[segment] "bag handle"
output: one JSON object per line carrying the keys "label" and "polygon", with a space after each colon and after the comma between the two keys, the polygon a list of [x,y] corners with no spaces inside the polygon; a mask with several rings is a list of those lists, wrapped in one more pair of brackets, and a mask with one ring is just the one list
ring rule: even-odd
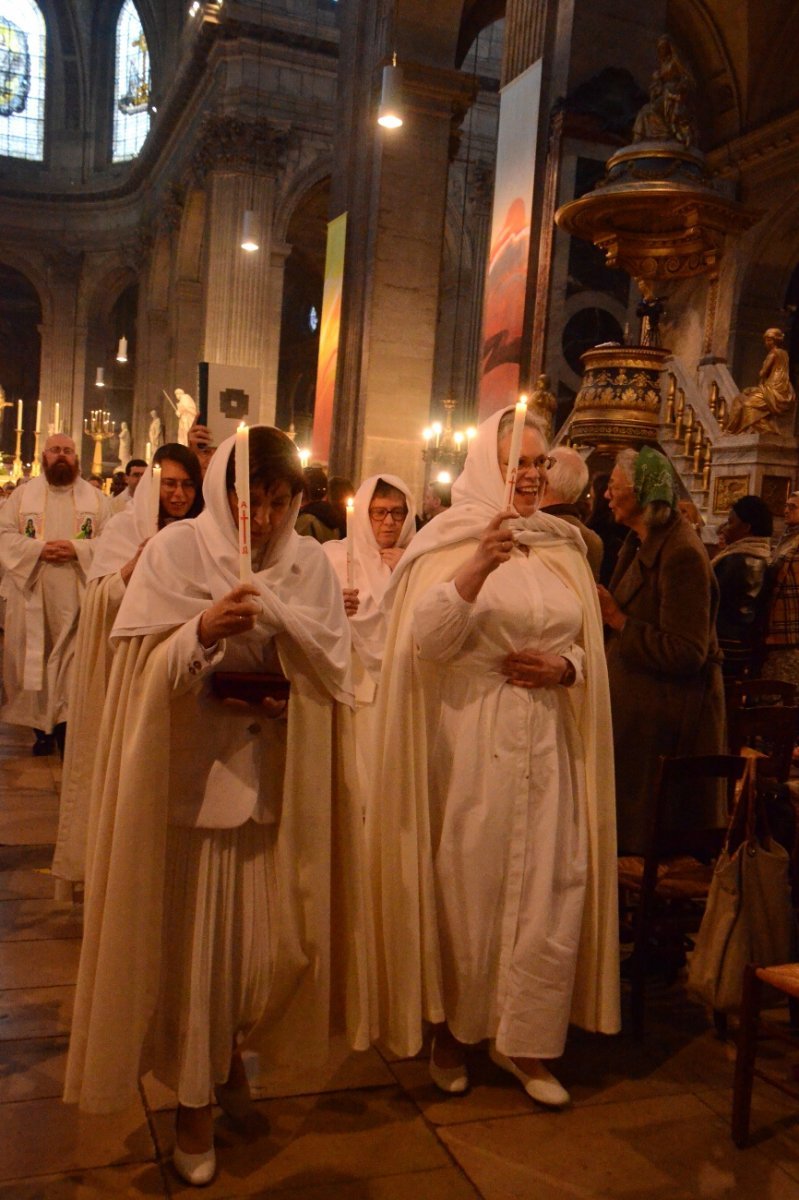
{"label": "bag handle", "polygon": [[736,851],[742,844],[752,842],[755,836],[757,800],[757,756],[746,755],[746,762],[735,806],[729,822],[724,847],[728,854],[735,852],[731,848],[734,840]]}

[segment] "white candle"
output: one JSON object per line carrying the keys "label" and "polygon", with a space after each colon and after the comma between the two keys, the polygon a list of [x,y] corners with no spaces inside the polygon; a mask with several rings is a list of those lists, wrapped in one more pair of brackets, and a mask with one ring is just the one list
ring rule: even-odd
{"label": "white candle", "polygon": [[504,509],[512,508],[512,504],[521,449],[522,438],[527,410],[527,395],[522,395],[516,405],[514,419],[505,484]]}
{"label": "white candle", "polygon": [[239,526],[239,577],[241,583],[252,583],[250,491],[249,470],[249,430],[246,424],[242,422],[236,431],[235,456],[235,483],[238,502]]}
{"label": "white candle", "polygon": [[37,400],[36,414],[35,431],[34,429],[35,434],[39,434],[41,430],[41,400]]}
{"label": "white candle", "polygon": [[60,406],[59,402],[55,402],[54,427],[54,431],[57,435],[61,432],[60,423]]}
{"label": "white candle", "polygon": [[156,464],[152,470],[152,476],[150,496],[152,522],[153,528],[153,533],[157,533],[159,528],[160,504],[161,482],[161,477],[162,469],[160,464]]}
{"label": "white candle", "polygon": [[23,403],[22,399],[18,399],[18,405],[17,428],[18,430],[22,430],[23,426]]}
{"label": "white candle", "polygon": [[353,533],[352,529],[354,514],[354,498],[349,498],[346,503],[346,527],[347,549],[346,555],[347,561],[347,588],[352,590],[355,586],[355,571]]}

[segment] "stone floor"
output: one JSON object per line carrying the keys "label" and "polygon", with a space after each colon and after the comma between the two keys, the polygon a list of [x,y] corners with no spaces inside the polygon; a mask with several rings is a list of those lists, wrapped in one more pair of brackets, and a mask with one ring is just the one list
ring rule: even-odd
{"label": "stone floor", "polygon": [[[429,1083],[424,1060],[395,1061],[374,1051],[352,1057],[342,1051],[321,1075],[288,1081],[258,1075],[257,1063],[250,1061],[258,1103],[248,1126],[237,1130],[219,1113],[216,1125],[219,1172],[206,1197],[279,1196],[294,1200],[582,1200],[591,1196],[654,1200],[733,1197],[737,1200],[799,1200],[799,1120],[790,1101],[768,1088],[756,1087],[752,1147],[736,1151],[728,1135],[732,1051],[713,1036],[702,1013],[676,988],[654,996],[646,1041],[592,1037],[575,1031],[557,1073],[573,1093],[573,1107],[557,1114],[536,1109],[515,1082],[474,1051],[472,1090],[462,1098],[444,1100]],[[174,1098],[150,1078],[143,1081],[139,1102],[130,1112],[102,1119],[83,1116],[60,1101],[81,926],[79,908],[53,902],[49,867],[57,821],[58,760],[30,758],[28,732],[0,726],[0,1200],[87,1200],[94,1197],[166,1197],[191,1194],[170,1169]]]}

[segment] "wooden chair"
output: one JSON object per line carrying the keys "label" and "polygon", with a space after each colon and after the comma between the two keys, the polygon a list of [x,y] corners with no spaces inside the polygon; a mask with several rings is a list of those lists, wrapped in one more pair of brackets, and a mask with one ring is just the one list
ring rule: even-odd
{"label": "wooden chair", "polygon": [[728,745],[731,754],[740,754],[744,746],[757,751],[762,757],[758,765],[758,778],[767,778],[783,782],[788,780],[790,773],[799,717],[799,708],[791,705],[769,705],[737,708],[728,713]]}
{"label": "wooden chair", "polygon": [[[779,1077],[756,1066],[757,1036],[765,1034],[782,1040],[797,1049],[796,1020],[799,1009],[799,962],[769,967],[760,967],[750,964],[745,968],[733,1092],[732,1121],[732,1138],[736,1145],[742,1148],[748,1143],[753,1082],[755,1076],[799,1101],[799,1086],[791,1083],[784,1070]],[[779,1026],[760,1017],[763,985],[769,985],[788,996],[792,1027]]]}
{"label": "wooden chair", "polygon": [[742,708],[748,708],[760,706],[773,706],[777,704],[792,706],[797,703],[797,686],[789,682],[760,678],[731,681],[726,688],[728,712]]}
{"label": "wooden chair", "polygon": [[[702,756],[661,759],[654,794],[647,850],[644,856],[619,858],[620,906],[632,915],[633,951],[626,964],[631,987],[632,1030],[637,1037],[643,1034],[646,979],[652,960],[651,944],[684,946],[687,933],[698,930],[712,878],[714,861],[722,847],[727,827],[727,815],[733,811],[736,785],[744,774],[745,758],[734,756]],[[708,796],[713,788],[722,789],[727,811],[718,812],[716,820],[697,825],[691,805],[698,793]],[[684,815],[686,828],[667,824],[667,814],[678,819]]]}

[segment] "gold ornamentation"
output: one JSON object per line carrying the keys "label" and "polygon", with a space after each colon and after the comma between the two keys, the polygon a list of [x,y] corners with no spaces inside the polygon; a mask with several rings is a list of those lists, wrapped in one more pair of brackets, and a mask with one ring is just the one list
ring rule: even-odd
{"label": "gold ornamentation", "polygon": [[782,517],[785,506],[792,485],[791,477],[772,475],[764,475],[761,484],[761,497],[771,513],[775,516]]}
{"label": "gold ornamentation", "polygon": [[658,441],[661,399],[660,376],[670,352],[656,347],[629,347],[594,348],[581,355],[584,366],[583,384],[575,400],[571,431],[574,442],[590,445],[607,445],[616,449],[621,445],[639,445],[644,441]]}
{"label": "gold ornamentation", "polygon": [[750,487],[750,480],[748,475],[740,476],[720,476],[716,478],[714,491],[713,506],[713,514],[726,514],[736,501],[749,493]]}

